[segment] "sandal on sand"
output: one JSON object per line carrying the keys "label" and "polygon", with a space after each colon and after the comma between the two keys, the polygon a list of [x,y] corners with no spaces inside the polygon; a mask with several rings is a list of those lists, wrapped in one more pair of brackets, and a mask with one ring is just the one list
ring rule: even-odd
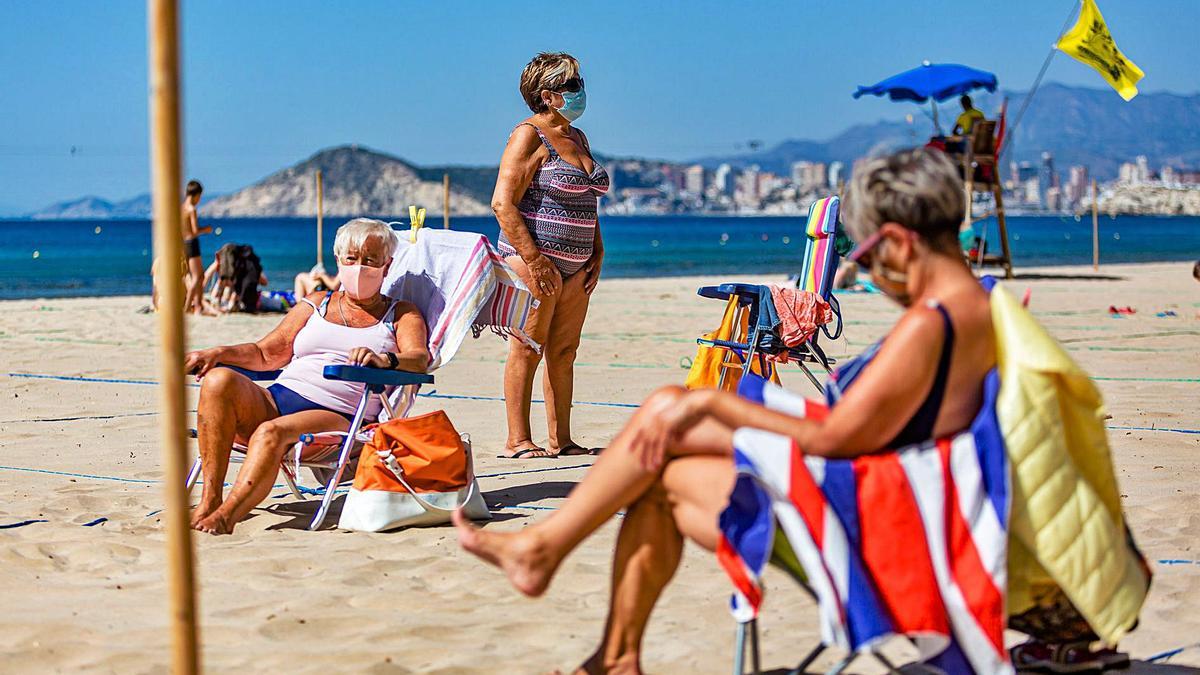
{"label": "sandal on sand", "polygon": [[559,450],[555,456],[561,457],[574,456],[594,456],[599,455],[603,448],[586,448],[578,444],[571,443]]}
{"label": "sandal on sand", "polygon": [[497,458],[514,460],[521,459],[536,459],[553,458],[557,456],[548,450],[537,446],[531,446],[517,451],[511,455],[502,454],[497,456]]}
{"label": "sandal on sand", "polygon": [[1049,644],[1036,641],[1031,641],[1012,648],[1010,654],[1014,665],[1018,671],[1036,671],[1054,673],[1098,673],[1105,670],[1129,668],[1130,664],[1128,655],[1111,648],[1091,650],[1086,642],[1067,644]]}

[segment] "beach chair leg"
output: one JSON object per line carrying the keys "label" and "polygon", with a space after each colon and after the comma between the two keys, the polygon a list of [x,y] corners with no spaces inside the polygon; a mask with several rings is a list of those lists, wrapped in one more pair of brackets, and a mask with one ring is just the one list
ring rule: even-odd
{"label": "beach chair leg", "polygon": [[871,654],[886,668],[887,672],[897,675],[901,673],[882,653],[872,651]]}
{"label": "beach chair leg", "polygon": [[320,528],[327,514],[337,487],[340,483],[343,473],[348,462],[350,453],[356,441],[356,436],[362,425],[371,392],[364,385],[364,392],[357,407],[348,431],[341,448],[337,467],[330,481],[322,498],[322,502],[308,529],[314,531]]}
{"label": "beach chair leg", "polygon": [[292,495],[299,500],[304,500],[305,498],[303,494],[297,489],[296,480],[291,468],[285,464],[281,464],[281,470],[285,481]]}
{"label": "beach chair leg", "polygon": [[736,629],[734,663],[734,675],[745,675],[745,656],[747,644],[746,635],[750,633],[750,642],[752,671],[753,675],[760,675],[761,671],[756,619],[746,623],[738,623]]}
{"label": "beach chair leg", "polygon": [[745,624],[739,622],[736,627],[734,656],[733,675],[744,675],[745,639],[746,628]]}
{"label": "beach chair leg", "polygon": [[801,662],[798,666],[789,673],[789,675],[803,675],[812,664],[826,649],[826,645],[822,644],[817,644]]}
{"label": "beach chair leg", "polygon": [[201,471],[201,461],[198,457],[194,462],[190,470],[186,479],[186,490],[189,495],[198,479]]}
{"label": "beach chair leg", "polygon": [[823,392],[824,390],[821,384],[806,365],[801,361],[797,362],[801,369],[808,379],[819,392]]}
{"label": "beach chair leg", "polygon": [[828,671],[826,675],[839,675],[847,669],[850,665],[859,655],[855,652],[850,652],[849,654],[836,664],[833,668]]}
{"label": "beach chair leg", "polygon": [[759,675],[761,671],[759,639],[759,633],[757,629],[757,621],[756,619],[749,622],[751,656],[752,674]]}

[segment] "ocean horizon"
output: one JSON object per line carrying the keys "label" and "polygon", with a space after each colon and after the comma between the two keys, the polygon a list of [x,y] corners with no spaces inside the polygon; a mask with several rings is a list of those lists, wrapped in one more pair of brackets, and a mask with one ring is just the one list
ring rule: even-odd
{"label": "ocean horizon", "polygon": [[[683,215],[679,216],[603,216],[601,222],[606,251],[603,277],[616,278],[757,274],[796,274],[803,251],[805,217]],[[140,295],[150,294],[151,228],[150,220],[0,220],[0,300],[41,298]],[[315,217],[202,219],[216,231],[200,238],[206,267],[222,243],[251,244],[261,259],[271,289],[291,289],[293,277],[315,264]],[[1101,216],[1099,222],[1101,264],[1192,260],[1200,256],[1200,217]],[[1091,218],[1066,216],[1012,216],[1007,220],[1015,267],[1091,264]],[[495,241],[499,229],[491,216],[451,217],[451,228],[481,233]],[[325,265],[332,272],[335,268],[332,253],[333,235],[346,218],[326,217],[323,232]],[[998,250],[995,221],[976,224],[977,231],[986,225],[989,250]],[[432,218],[427,227],[441,228],[441,218]]]}

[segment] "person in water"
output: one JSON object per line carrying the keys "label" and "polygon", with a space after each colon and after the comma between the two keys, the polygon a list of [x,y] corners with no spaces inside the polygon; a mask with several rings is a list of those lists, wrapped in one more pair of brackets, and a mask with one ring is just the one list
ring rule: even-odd
{"label": "person in water", "polygon": [[850,234],[859,244],[852,256],[869,271],[874,285],[905,310],[891,331],[876,347],[844,365],[829,386],[834,405],[824,420],[795,418],[719,390],[664,387],[649,396],[556,513],[515,533],[481,531],[460,515],[455,518],[462,547],[500,569],[520,592],[533,597],[545,592],[564,557],[619,510],[625,509],[616,545],[609,612],[600,643],[577,671],[589,673],[639,673],[644,633],[654,605],[679,564],[685,538],[712,552],[720,539],[718,522],[736,479],[731,438],[738,427],[751,427],[791,436],[803,453],[832,458],[850,458],[936,437],[947,437],[968,428],[981,408],[984,376],[996,365],[996,348],[988,295],[965,264],[957,239],[965,192],[954,165],[939,151],[921,149],[870,160],[856,172],[845,201],[844,215]]}
{"label": "person in water", "polygon": [[[185,369],[201,380],[197,417],[199,446],[204,481],[202,497],[191,518],[192,528],[212,534],[226,534],[269,494],[283,456],[301,434],[347,430],[363,391],[360,383],[324,379],[324,366],[346,364],[424,373],[430,359],[425,321],[412,303],[390,300],[380,292],[397,243],[390,227],[382,222],[359,217],[338,229],[334,246],[342,290],[312,293],[296,305],[270,333],[257,342],[192,351],[185,356]],[[233,442],[247,445],[246,458],[227,498],[222,492]],[[221,365],[261,371],[283,369],[275,384],[265,390],[240,373]],[[368,423],[378,416],[382,403],[374,396],[366,411]]]}
{"label": "person in water", "polygon": [[[573,367],[590,298],[598,281],[605,253],[597,216],[598,199],[609,189],[609,174],[592,156],[586,135],[572,125],[586,109],[586,92],[577,59],[565,53],[541,53],[525,66],[520,79],[520,93],[533,114],[518,124],[510,136],[501,159],[492,204],[500,229],[498,248],[541,304],[532,311],[525,330],[542,348],[541,352],[513,339],[503,374],[508,433],[503,457],[532,458],[592,453],[573,440],[570,421],[573,392]],[[549,432],[548,448],[539,447],[531,438],[530,409],[534,376],[544,354],[546,365],[543,383]]]}

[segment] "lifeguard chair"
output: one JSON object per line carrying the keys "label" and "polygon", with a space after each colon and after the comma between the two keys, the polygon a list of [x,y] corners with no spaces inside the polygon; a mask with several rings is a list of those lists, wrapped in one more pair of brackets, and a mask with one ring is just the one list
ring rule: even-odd
{"label": "lifeguard chair", "polygon": [[[962,156],[962,171],[965,184],[966,204],[963,228],[972,227],[974,223],[995,215],[998,221],[1001,250],[1000,255],[986,255],[986,227],[983,233],[977,255],[969,260],[970,264],[977,269],[986,266],[1000,266],[1004,268],[1006,278],[1013,278],[1012,262],[1002,196],[1002,188],[996,159],[1002,139],[996,138],[996,121],[980,120],[974,124],[971,133],[966,139],[965,150]],[[977,216],[973,213],[974,194],[991,192],[994,199],[994,211],[982,213]]]}

